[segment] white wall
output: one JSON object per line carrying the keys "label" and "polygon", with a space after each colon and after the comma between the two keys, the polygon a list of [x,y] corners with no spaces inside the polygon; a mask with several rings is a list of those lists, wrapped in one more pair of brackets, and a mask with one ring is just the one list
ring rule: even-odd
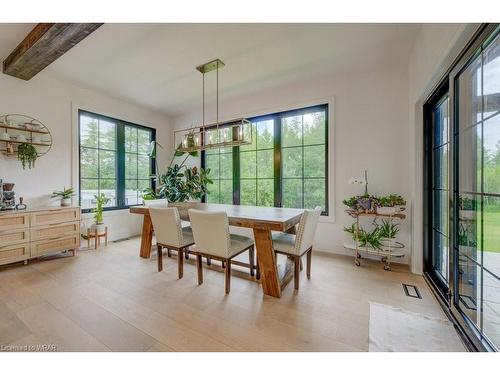
{"label": "white wall", "polygon": [[[0,114],[15,113],[25,114],[38,119],[48,127],[53,137],[53,146],[49,153],[37,159],[35,168],[23,170],[19,160],[0,155],[0,178],[16,183],[15,190],[18,197],[23,196],[28,205],[35,206],[52,204],[57,205],[56,201],[48,199],[52,191],[71,186],[78,188],[77,118],[78,107],[80,108],[151,127],[156,128],[158,141],[168,146],[171,142],[171,130],[168,118],[163,115],[129,103],[49,77],[42,72],[31,80],[26,82],[0,73]],[[106,213],[111,239],[122,238],[140,233],[140,216],[130,215],[125,210]],[[171,147],[160,155],[165,160]]]}
{"label": "white wall", "polygon": [[[408,105],[408,72],[406,63],[402,63],[370,68],[370,70],[344,71],[328,77],[311,78],[308,82],[294,83],[287,86],[278,87],[231,100],[222,100],[220,104],[223,119],[252,116],[328,102],[330,103],[330,131],[329,164],[330,210],[331,216],[320,221],[315,243],[316,249],[329,252],[352,254],[345,250],[342,245],[348,237],[342,231],[343,226],[351,224],[352,220],[344,212],[342,201],[345,197],[362,193],[362,189],[348,184],[349,177],[361,177],[366,168],[369,172],[369,191],[374,194],[394,192],[406,197],[410,196],[409,146]],[[173,119],[174,128],[182,128],[197,122],[201,119],[200,109]],[[403,241],[409,246],[410,242],[409,222],[403,224],[401,233]],[[407,263],[410,257],[410,249],[406,248],[407,255],[402,261]]]}
{"label": "white wall", "polygon": [[432,92],[434,88],[440,81],[446,71],[451,65],[479,25],[471,24],[425,24],[420,31],[411,54],[409,64],[409,117],[410,129],[409,134],[411,182],[411,196],[414,203],[412,226],[413,251],[411,264],[412,272],[421,274],[423,270],[423,189],[422,183],[423,169],[423,115],[422,108],[426,99]]}

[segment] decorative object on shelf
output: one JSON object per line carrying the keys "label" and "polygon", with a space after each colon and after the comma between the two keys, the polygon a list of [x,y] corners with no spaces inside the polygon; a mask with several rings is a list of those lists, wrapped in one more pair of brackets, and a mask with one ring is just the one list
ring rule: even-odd
{"label": "decorative object on shelf", "polygon": [[111,201],[111,198],[106,197],[104,193],[99,194],[94,196],[96,203],[96,207],[91,211],[94,215],[94,223],[91,227],[91,232],[101,234],[105,232],[106,226],[103,221],[103,210],[105,205]]}
{"label": "decorative object on shelf", "polygon": [[[198,151],[208,149],[230,147],[248,144],[252,144],[252,135],[251,122],[246,119],[237,119],[222,123],[219,123],[219,69],[226,66],[219,58],[199,66],[195,68],[202,74],[202,89],[203,93],[202,108],[202,125],[174,131],[174,147],[181,151],[186,152]],[[205,74],[215,70],[216,72],[216,122],[212,124],[205,124]]]}
{"label": "decorative object on shelf", "polygon": [[32,144],[28,143],[22,143],[18,145],[17,151],[18,159],[21,161],[23,169],[26,169],[26,165],[30,169],[35,166],[35,162],[38,157],[38,154],[36,149]]}
{"label": "decorative object on shelf", "polygon": [[20,197],[19,200],[19,204],[16,205],[16,210],[25,210],[27,209],[27,205],[23,203],[23,197]]}
{"label": "decorative object on shelf", "polygon": [[60,201],[61,206],[70,206],[71,204],[71,199],[75,194],[74,189],[72,188],[67,189],[64,187],[65,188],[61,191],[54,191],[51,197],[52,198],[56,198],[56,197],[61,199],[61,203]]}
{"label": "decorative object on shelf", "polygon": [[[143,190],[142,197],[144,202],[154,200],[165,200],[165,206],[170,202],[183,202],[191,199],[200,200],[202,196],[208,193],[208,185],[213,183],[209,176],[210,172],[209,168],[206,169],[194,167],[189,167],[185,164],[190,156],[197,156],[199,152],[185,152],[178,148],[175,152],[168,167],[166,172],[162,174],[158,165],[155,153],[150,152],[150,157],[152,157],[155,163],[156,174],[155,178],[157,186],[154,190],[150,188]],[[181,164],[174,164],[175,158],[185,156]]]}
{"label": "decorative object on shelf", "polygon": [[13,191],[14,183],[4,183],[2,179],[0,179],[0,211],[7,210],[13,210],[16,208],[15,197],[15,192]]}
{"label": "decorative object on shelf", "polygon": [[[33,165],[36,158],[43,156],[51,149],[52,143],[52,137],[50,132],[46,126],[38,120],[26,115],[16,114],[0,115],[0,153],[9,156],[18,156],[19,160],[23,163],[23,170],[27,164],[30,169]],[[29,151],[26,144],[30,145],[29,150],[30,155],[27,160],[24,156],[19,158],[19,147],[24,154]],[[34,154],[33,149],[36,151],[36,157],[30,161]]]}

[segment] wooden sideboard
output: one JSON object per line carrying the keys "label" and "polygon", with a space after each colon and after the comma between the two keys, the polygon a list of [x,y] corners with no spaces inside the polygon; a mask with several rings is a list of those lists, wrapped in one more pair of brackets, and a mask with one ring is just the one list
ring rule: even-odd
{"label": "wooden sideboard", "polygon": [[70,250],[75,254],[80,245],[80,207],[51,207],[44,209],[37,209],[18,211],[6,211],[0,212],[0,265],[8,264],[22,261],[26,263],[30,259],[51,253]]}

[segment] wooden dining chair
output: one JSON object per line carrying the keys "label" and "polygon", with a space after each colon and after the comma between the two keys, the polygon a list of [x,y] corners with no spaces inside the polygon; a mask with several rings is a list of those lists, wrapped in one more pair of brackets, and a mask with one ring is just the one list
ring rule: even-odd
{"label": "wooden dining chair", "polygon": [[177,208],[175,207],[168,208],[150,207],[149,211],[155,233],[157,244],[158,272],[161,272],[163,268],[163,248],[167,248],[169,250],[167,251],[174,250],[178,252],[177,260],[178,262],[178,277],[180,280],[183,276],[183,269],[184,257],[183,252],[187,250],[194,242],[192,231],[190,227],[182,227],[181,222]]}
{"label": "wooden dining chair", "polygon": [[283,232],[272,232],[272,236],[273,246],[275,253],[286,255],[294,261],[294,287],[297,291],[299,289],[301,256],[307,253],[307,261],[306,270],[307,278],[310,279],[311,269],[312,247],[315,233],[321,211],[321,207],[317,207],[313,210],[305,210],[302,216],[298,226],[297,234],[291,234]]}
{"label": "wooden dining chair", "polygon": [[213,259],[221,261],[225,263],[225,293],[230,293],[231,261],[233,258],[247,250],[249,251],[250,274],[254,276],[254,243],[253,239],[242,235],[230,234],[229,229],[229,222],[226,212],[209,212],[201,210],[191,209],[188,211],[194,236],[195,246],[189,251],[196,255],[196,260],[198,276],[198,284],[201,285],[203,281],[202,256],[207,256]]}

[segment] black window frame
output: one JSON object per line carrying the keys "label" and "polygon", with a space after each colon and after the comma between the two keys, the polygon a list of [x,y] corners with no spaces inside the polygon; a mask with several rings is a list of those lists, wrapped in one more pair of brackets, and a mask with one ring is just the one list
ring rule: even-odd
{"label": "black window frame", "polygon": [[[273,157],[274,171],[274,207],[282,207],[283,189],[283,183],[281,160],[282,122],[282,118],[322,111],[325,113],[325,176],[325,208],[320,215],[325,216],[329,216],[330,209],[329,192],[329,103],[325,103],[316,105],[252,117],[247,119],[253,123],[272,119],[274,122],[274,133],[273,137],[274,143],[273,147],[274,153]],[[240,200],[241,187],[240,180],[240,151],[237,145],[233,150],[233,204],[240,205]],[[206,163],[206,154],[203,150],[201,153],[201,167],[205,169]],[[293,147],[299,147],[303,150],[306,147],[315,145],[302,145]],[[311,177],[301,177],[302,182],[308,179],[314,179]],[[206,202],[206,196],[202,196],[202,202]]]}
{"label": "black window frame", "polygon": [[[78,188],[78,199],[80,207],[81,205],[81,182],[82,178],[81,173],[81,117],[84,115],[102,120],[116,123],[116,206],[109,207],[105,207],[103,211],[114,211],[127,209],[131,207],[140,205],[140,202],[136,205],[127,205],[125,197],[125,137],[125,126],[150,131],[150,141],[156,141],[156,129],[127,121],[85,110],[79,108],[78,113]],[[150,159],[150,175],[154,175],[154,159]],[[88,213],[92,211],[92,208],[83,208],[81,213]],[[155,180],[151,176],[151,187],[155,189]]]}

